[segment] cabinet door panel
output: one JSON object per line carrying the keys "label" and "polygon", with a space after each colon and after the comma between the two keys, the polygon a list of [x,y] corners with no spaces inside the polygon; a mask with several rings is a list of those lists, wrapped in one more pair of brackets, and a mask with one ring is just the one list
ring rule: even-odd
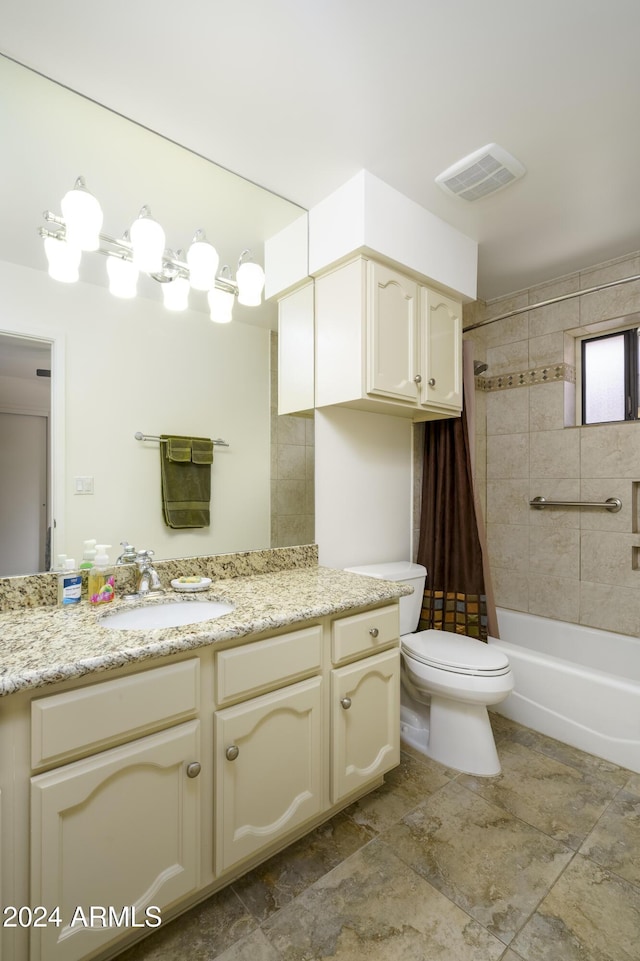
{"label": "cabinet door panel", "polygon": [[417,284],[397,272],[376,263],[368,261],[368,309],[367,313],[368,333],[368,364],[367,391],[371,394],[417,403],[418,391],[414,378],[418,372],[417,359]]}
{"label": "cabinet door panel", "polygon": [[[144,925],[148,906],[165,907],[196,889],[199,881],[199,779],[186,777],[186,764],[199,758],[199,722],[194,721],[32,778],[32,904],[60,908],[61,924],[32,929],[31,961],[75,961],[127,932],[133,922]],[[128,925],[107,927],[108,921],[90,928],[82,919],[91,917],[90,906],[129,911]],[[75,911],[82,907],[82,917]]]}
{"label": "cabinet door panel", "polygon": [[459,303],[427,288],[421,288],[423,320],[422,325],[422,367],[423,373],[421,403],[426,406],[430,405],[458,411],[462,408],[462,309]]}
{"label": "cabinet door panel", "polygon": [[216,828],[216,869],[218,873],[254,853],[319,812],[322,806],[321,677],[314,678],[215,713],[217,823]]}
{"label": "cabinet door panel", "polygon": [[400,650],[394,649],[332,671],[332,802],[337,803],[340,799],[399,764],[400,755]]}

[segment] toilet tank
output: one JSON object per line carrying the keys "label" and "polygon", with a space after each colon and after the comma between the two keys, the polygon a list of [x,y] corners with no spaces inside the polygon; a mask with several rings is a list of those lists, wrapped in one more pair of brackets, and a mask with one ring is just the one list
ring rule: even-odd
{"label": "toilet tank", "polygon": [[399,598],[400,618],[400,635],[416,632],[418,626],[427,571],[424,566],[410,562],[402,561],[350,567],[345,569],[351,572],[386,580],[400,582],[410,585],[414,588],[414,594]]}

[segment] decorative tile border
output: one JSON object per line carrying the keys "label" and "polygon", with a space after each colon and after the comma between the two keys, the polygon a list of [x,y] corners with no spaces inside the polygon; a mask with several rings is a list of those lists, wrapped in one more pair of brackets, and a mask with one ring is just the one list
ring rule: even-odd
{"label": "decorative tile border", "polygon": [[565,363],[561,363],[519,372],[506,373],[490,377],[479,376],[475,378],[477,389],[488,392],[561,381],[576,383],[576,370],[574,366]]}

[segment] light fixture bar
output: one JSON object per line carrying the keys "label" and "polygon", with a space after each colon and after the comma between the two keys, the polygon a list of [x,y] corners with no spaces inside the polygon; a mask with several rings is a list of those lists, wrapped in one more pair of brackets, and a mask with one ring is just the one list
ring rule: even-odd
{"label": "light fixture bar", "polygon": [[99,201],[88,191],[84,178],[78,177],[73,188],[65,194],[62,203],[63,217],[47,209],[42,215],[47,227],[42,226],[37,229],[45,244],[50,277],[70,283],[79,279],[78,267],[83,251],[100,253],[108,258],[107,269],[110,290],[116,297],[135,297],[138,272],[145,274],[162,285],[164,306],[174,311],[187,309],[190,290],[207,292],[211,319],[219,323],[229,323],[234,302],[250,307],[261,305],[265,279],[263,268],[253,261],[250,250],[245,249],[240,253],[235,280],[227,264],[218,271],[219,255],[201,228],[196,231],[187,253],[165,246],[164,228],[151,216],[150,208],[146,205],[141,208],[138,216],[120,239],[101,232],[103,216]]}
{"label": "light fixture bar", "polygon": [[[99,233],[100,245],[93,253],[99,253],[105,256],[118,255],[124,259],[132,262],[132,243],[123,238],[117,239],[103,232]],[[64,232],[66,224],[63,218],[48,210],[43,212],[43,220],[63,229],[59,231],[49,230],[45,227],[38,227],[38,233],[43,238],[50,237],[61,240],[66,238]],[[165,256],[162,263],[175,271],[177,275],[189,279],[189,267],[185,260]],[[215,288],[238,296],[238,285],[232,278],[223,276],[215,276]],[[148,275],[158,279],[154,272]]]}

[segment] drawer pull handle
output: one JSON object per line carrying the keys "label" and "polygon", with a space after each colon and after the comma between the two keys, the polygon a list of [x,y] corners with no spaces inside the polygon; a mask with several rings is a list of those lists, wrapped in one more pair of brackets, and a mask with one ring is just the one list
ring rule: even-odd
{"label": "drawer pull handle", "polygon": [[345,697],[341,699],[341,705],[344,710],[348,710],[351,706],[352,702],[350,698],[349,697]]}
{"label": "drawer pull handle", "polygon": [[428,382],[428,384],[430,387],[434,387],[436,386],[436,382],[435,378],[430,378]]}
{"label": "drawer pull handle", "polygon": [[232,745],[227,748],[225,753],[226,757],[230,762],[236,760],[239,755],[239,749],[236,745]]}
{"label": "drawer pull handle", "polygon": [[200,774],[201,770],[201,766],[199,762],[192,762],[187,765],[186,773],[189,778],[196,778]]}
{"label": "drawer pull handle", "polygon": [[379,635],[379,629],[374,627],[369,630],[369,633],[373,638],[377,638]]}

